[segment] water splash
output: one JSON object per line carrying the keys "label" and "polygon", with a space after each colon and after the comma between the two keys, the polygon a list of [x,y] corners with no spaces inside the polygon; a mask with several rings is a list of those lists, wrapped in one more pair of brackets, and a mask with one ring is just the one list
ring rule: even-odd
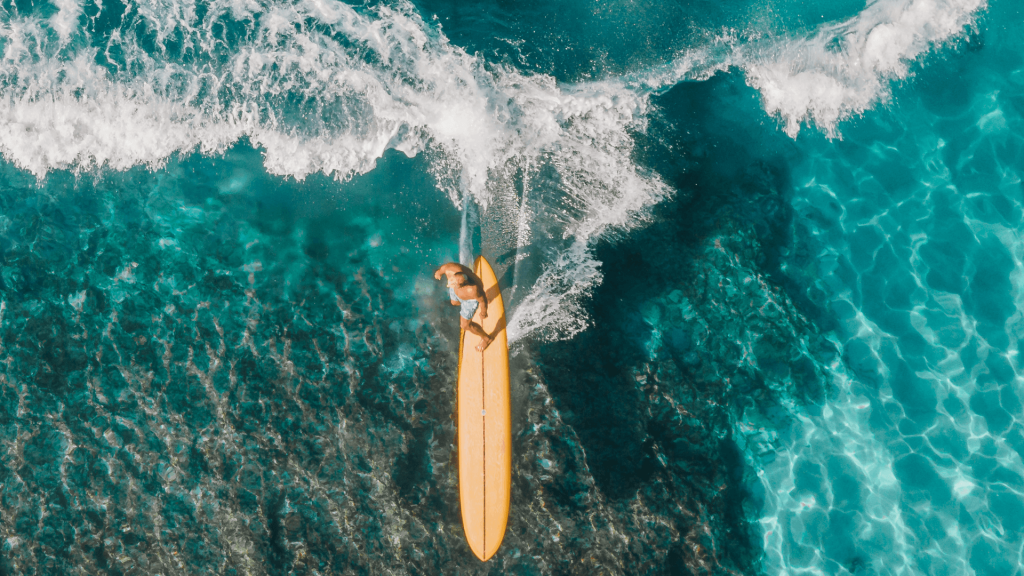
{"label": "water splash", "polygon": [[912,63],[926,53],[965,35],[978,13],[987,7],[986,0],[903,0],[905,1],[871,1],[857,16],[841,23],[826,25],[812,34],[776,42],[755,43],[739,64],[744,70],[749,84],[761,92],[765,111],[782,119],[787,134],[796,138],[802,124],[811,122],[831,137],[838,136],[838,125],[841,121],[860,114],[889,99],[892,82],[907,78]]}

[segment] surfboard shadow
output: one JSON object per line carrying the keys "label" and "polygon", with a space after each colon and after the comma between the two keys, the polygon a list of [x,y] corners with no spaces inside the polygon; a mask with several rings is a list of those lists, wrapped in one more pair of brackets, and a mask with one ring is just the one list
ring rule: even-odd
{"label": "surfboard shadow", "polygon": [[[500,293],[500,289],[497,284],[485,292],[485,296],[489,305],[492,302],[498,297]],[[504,308],[504,306],[501,307]],[[504,316],[504,310],[503,313]]]}
{"label": "surfboard shadow", "polygon": [[498,334],[507,327],[506,319],[506,315],[503,309],[501,316],[498,319],[493,330],[488,334],[493,337]]}

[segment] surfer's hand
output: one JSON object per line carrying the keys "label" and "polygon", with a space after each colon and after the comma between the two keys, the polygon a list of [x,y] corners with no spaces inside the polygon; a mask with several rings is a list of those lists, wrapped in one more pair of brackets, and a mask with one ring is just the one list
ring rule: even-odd
{"label": "surfer's hand", "polygon": [[482,307],[480,311],[480,315],[481,319],[486,319],[487,317],[487,309],[486,307]]}
{"label": "surfer's hand", "polygon": [[434,276],[435,280],[441,280],[442,272],[441,268],[439,268],[435,271]]}

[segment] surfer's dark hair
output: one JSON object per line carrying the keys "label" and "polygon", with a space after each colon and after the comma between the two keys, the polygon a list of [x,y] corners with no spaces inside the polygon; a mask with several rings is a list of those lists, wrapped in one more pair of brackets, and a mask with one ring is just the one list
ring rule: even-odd
{"label": "surfer's dark hair", "polygon": [[462,282],[468,281],[468,276],[463,272],[455,272],[453,275],[454,278],[461,278]]}

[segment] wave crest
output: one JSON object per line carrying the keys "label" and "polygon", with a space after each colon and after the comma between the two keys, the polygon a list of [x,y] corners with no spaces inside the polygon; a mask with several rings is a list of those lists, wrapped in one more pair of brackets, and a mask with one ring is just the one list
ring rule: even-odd
{"label": "wave crest", "polygon": [[838,122],[862,113],[889,98],[892,81],[906,78],[912,62],[929,51],[962,35],[974,21],[975,14],[986,7],[986,0],[907,0],[898,2],[873,1],[854,18],[838,24],[824,26],[810,36],[754,46],[739,64],[745,72],[749,84],[760,92],[765,110],[783,121],[785,133],[795,138],[802,124],[812,122],[830,137],[836,137]]}

